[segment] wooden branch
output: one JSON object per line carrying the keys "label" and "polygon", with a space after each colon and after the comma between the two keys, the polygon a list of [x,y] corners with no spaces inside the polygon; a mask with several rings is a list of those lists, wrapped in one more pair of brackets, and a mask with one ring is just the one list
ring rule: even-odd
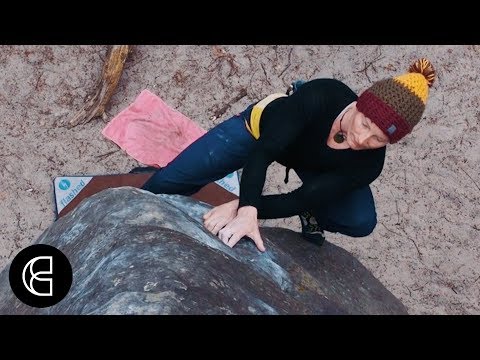
{"label": "wooden branch", "polygon": [[115,91],[117,85],[122,74],[124,64],[129,51],[129,45],[114,45],[109,49],[103,69],[102,76],[97,86],[95,93],[91,98],[75,116],[68,123],[69,127],[87,123],[96,117],[104,115],[105,108]]}
{"label": "wooden branch", "polygon": [[237,102],[247,95],[247,89],[245,88],[241,88],[237,96],[235,96],[232,100],[216,111],[215,111],[214,115],[214,119],[217,119],[224,115],[230,107]]}

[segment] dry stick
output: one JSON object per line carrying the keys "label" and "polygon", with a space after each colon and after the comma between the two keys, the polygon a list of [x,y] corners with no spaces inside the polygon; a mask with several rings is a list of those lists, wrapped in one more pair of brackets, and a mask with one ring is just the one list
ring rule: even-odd
{"label": "dry stick", "polygon": [[396,207],[398,224],[400,224],[400,217],[398,205],[398,200],[395,200],[396,204]]}
{"label": "dry stick", "polygon": [[15,213],[17,220],[17,226],[19,229],[19,230],[23,231],[23,229],[21,227],[20,222],[21,218],[20,220],[20,215],[19,213]]}
{"label": "dry stick", "polygon": [[404,236],[408,239],[412,241],[418,253],[420,259],[422,258],[422,254],[419,249],[416,243],[413,239],[409,237],[405,234],[400,234],[394,231],[387,228],[383,223],[379,222],[380,224],[384,226],[386,230],[399,236]]}
{"label": "dry stick", "polygon": [[257,68],[252,74],[249,82],[249,88],[253,88],[252,82],[255,75],[258,70]]}
{"label": "dry stick", "polygon": [[41,79],[44,73],[43,71],[39,76],[36,83],[35,88],[35,90],[38,90],[38,87]]}
{"label": "dry stick", "polygon": [[226,59],[227,61],[230,66],[230,71],[228,77],[238,72],[238,67],[235,63],[234,57],[232,54],[228,53],[223,49],[217,46],[213,46],[213,54],[215,58],[215,59],[208,65],[209,71],[212,64],[216,63],[215,67],[210,71],[212,71],[217,69],[220,65],[221,64],[221,60]]}
{"label": "dry stick", "polygon": [[412,289],[412,291],[417,291],[425,287],[429,282],[428,280],[427,282],[426,282],[421,286],[415,289]]}
{"label": "dry stick", "polygon": [[[24,231],[21,226],[20,223],[21,218],[20,217],[20,213],[15,213],[17,220],[17,226],[20,231],[20,233],[23,233]],[[18,235],[16,236],[14,236],[13,239],[15,245],[17,249],[22,247],[20,245],[18,242]]]}
{"label": "dry stick", "polygon": [[379,51],[379,53],[373,60],[368,63],[364,61],[364,63],[365,67],[362,69],[354,72],[364,72],[369,82],[371,82],[371,80],[368,75],[367,70],[370,67],[374,68],[373,67],[374,63],[375,63],[384,58],[382,55],[381,51]]}
{"label": "dry stick", "polygon": [[109,156],[119,151],[119,149],[115,150],[114,150],[104,154],[98,155],[95,157],[98,158],[99,160],[103,160]]}
{"label": "dry stick", "polygon": [[10,172],[4,163],[3,167],[5,170],[7,172],[11,174],[13,174],[11,171]]}
{"label": "dry stick", "polygon": [[269,81],[267,73],[265,68],[262,62],[261,65],[261,66],[263,70],[265,77],[265,78],[269,85],[271,85],[271,82]]}
{"label": "dry stick", "polygon": [[466,174],[477,188],[479,191],[480,189],[480,188],[476,182],[474,180],[463,168],[459,167],[460,169],[461,170]]}
{"label": "dry stick", "polygon": [[233,104],[237,102],[247,95],[247,90],[246,88],[242,88],[237,96],[221,108],[220,109],[216,111],[214,115],[216,119],[220,118],[231,106]]}
{"label": "dry stick", "polygon": [[444,215],[442,215],[442,218],[446,220],[448,222],[454,225],[461,226],[459,225],[464,225],[468,226],[477,231],[480,231],[480,229],[475,226],[477,225],[470,225],[469,223],[461,222],[455,222],[451,220],[450,220]]}
{"label": "dry stick", "polygon": [[281,73],[279,74],[279,78],[282,77],[282,76],[285,72],[291,65],[291,56],[293,49],[293,47],[292,47],[289,52],[288,58],[288,62],[287,65]]}
{"label": "dry stick", "polygon": [[273,49],[275,53],[275,62],[279,61],[278,60],[278,49],[277,51],[278,45],[274,45],[273,48]]}
{"label": "dry stick", "polygon": [[18,235],[17,237],[16,235],[13,239],[15,245],[17,249],[23,248],[22,247],[19,243]]}
{"label": "dry stick", "polygon": [[124,64],[128,54],[129,49],[129,45],[114,45],[109,50],[107,58],[103,68],[102,76],[97,86],[97,90],[90,100],[86,103],[82,109],[77,112],[73,119],[69,121],[68,126],[71,127],[81,124],[87,123],[95,117],[102,116],[105,111],[105,107],[114,93],[117,85],[122,73]]}

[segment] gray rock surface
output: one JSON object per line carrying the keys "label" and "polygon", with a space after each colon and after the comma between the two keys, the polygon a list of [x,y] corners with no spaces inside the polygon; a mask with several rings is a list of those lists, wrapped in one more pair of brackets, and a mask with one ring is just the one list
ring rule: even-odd
{"label": "gray rock surface", "polygon": [[406,314],[406,309],[368,270],[347,251],[328,242],[321,249],[301,239],[300,234],[282,228],[262,228],[261,232],[267,249],[266,253],[260,253],[251,240],[243,239],[231,250],[202,226],[202,215],[211,207],[188,197],[173,195],[156,195],[130,187],[104,190],[85,200],[72,212],[49,227],[36,242],[55,246],[69,258],[73,271],[73,282],[69,293],[61,302],[51,307],[41,309],[30,307],[20,302],[11,291],[8,280],[8,265],[0,275],[0,314]]}

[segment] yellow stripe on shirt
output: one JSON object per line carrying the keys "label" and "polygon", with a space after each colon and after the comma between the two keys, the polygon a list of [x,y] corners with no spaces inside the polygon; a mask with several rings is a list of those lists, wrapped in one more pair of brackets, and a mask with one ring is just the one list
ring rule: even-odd
{"label": "yellow stripe on shirt", "polygon": [[288,95],[281,93],[276,93],[268,96],[256,104],[252,109],[250,118],[250,122],[245,121],[247,130],[250,132],[255,139],[259,139],[260,135],[260,121],[261,115],[266,106],[274,100],[281,97],[285,97]]}

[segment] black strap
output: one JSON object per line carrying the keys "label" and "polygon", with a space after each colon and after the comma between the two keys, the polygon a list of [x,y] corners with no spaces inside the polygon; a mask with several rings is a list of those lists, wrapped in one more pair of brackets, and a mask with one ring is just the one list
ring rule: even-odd
{"label": "black strap", "polygon": [[285,184],[287,184],[289,180],[289,172],[291,168],[289,167],[287,167],[286,170],[286,175],[284,180]]}
{"label": "black strap", "polygon": [[293,91],[293,84],[292,84],[287,88],[286,95],[289,96]]}

